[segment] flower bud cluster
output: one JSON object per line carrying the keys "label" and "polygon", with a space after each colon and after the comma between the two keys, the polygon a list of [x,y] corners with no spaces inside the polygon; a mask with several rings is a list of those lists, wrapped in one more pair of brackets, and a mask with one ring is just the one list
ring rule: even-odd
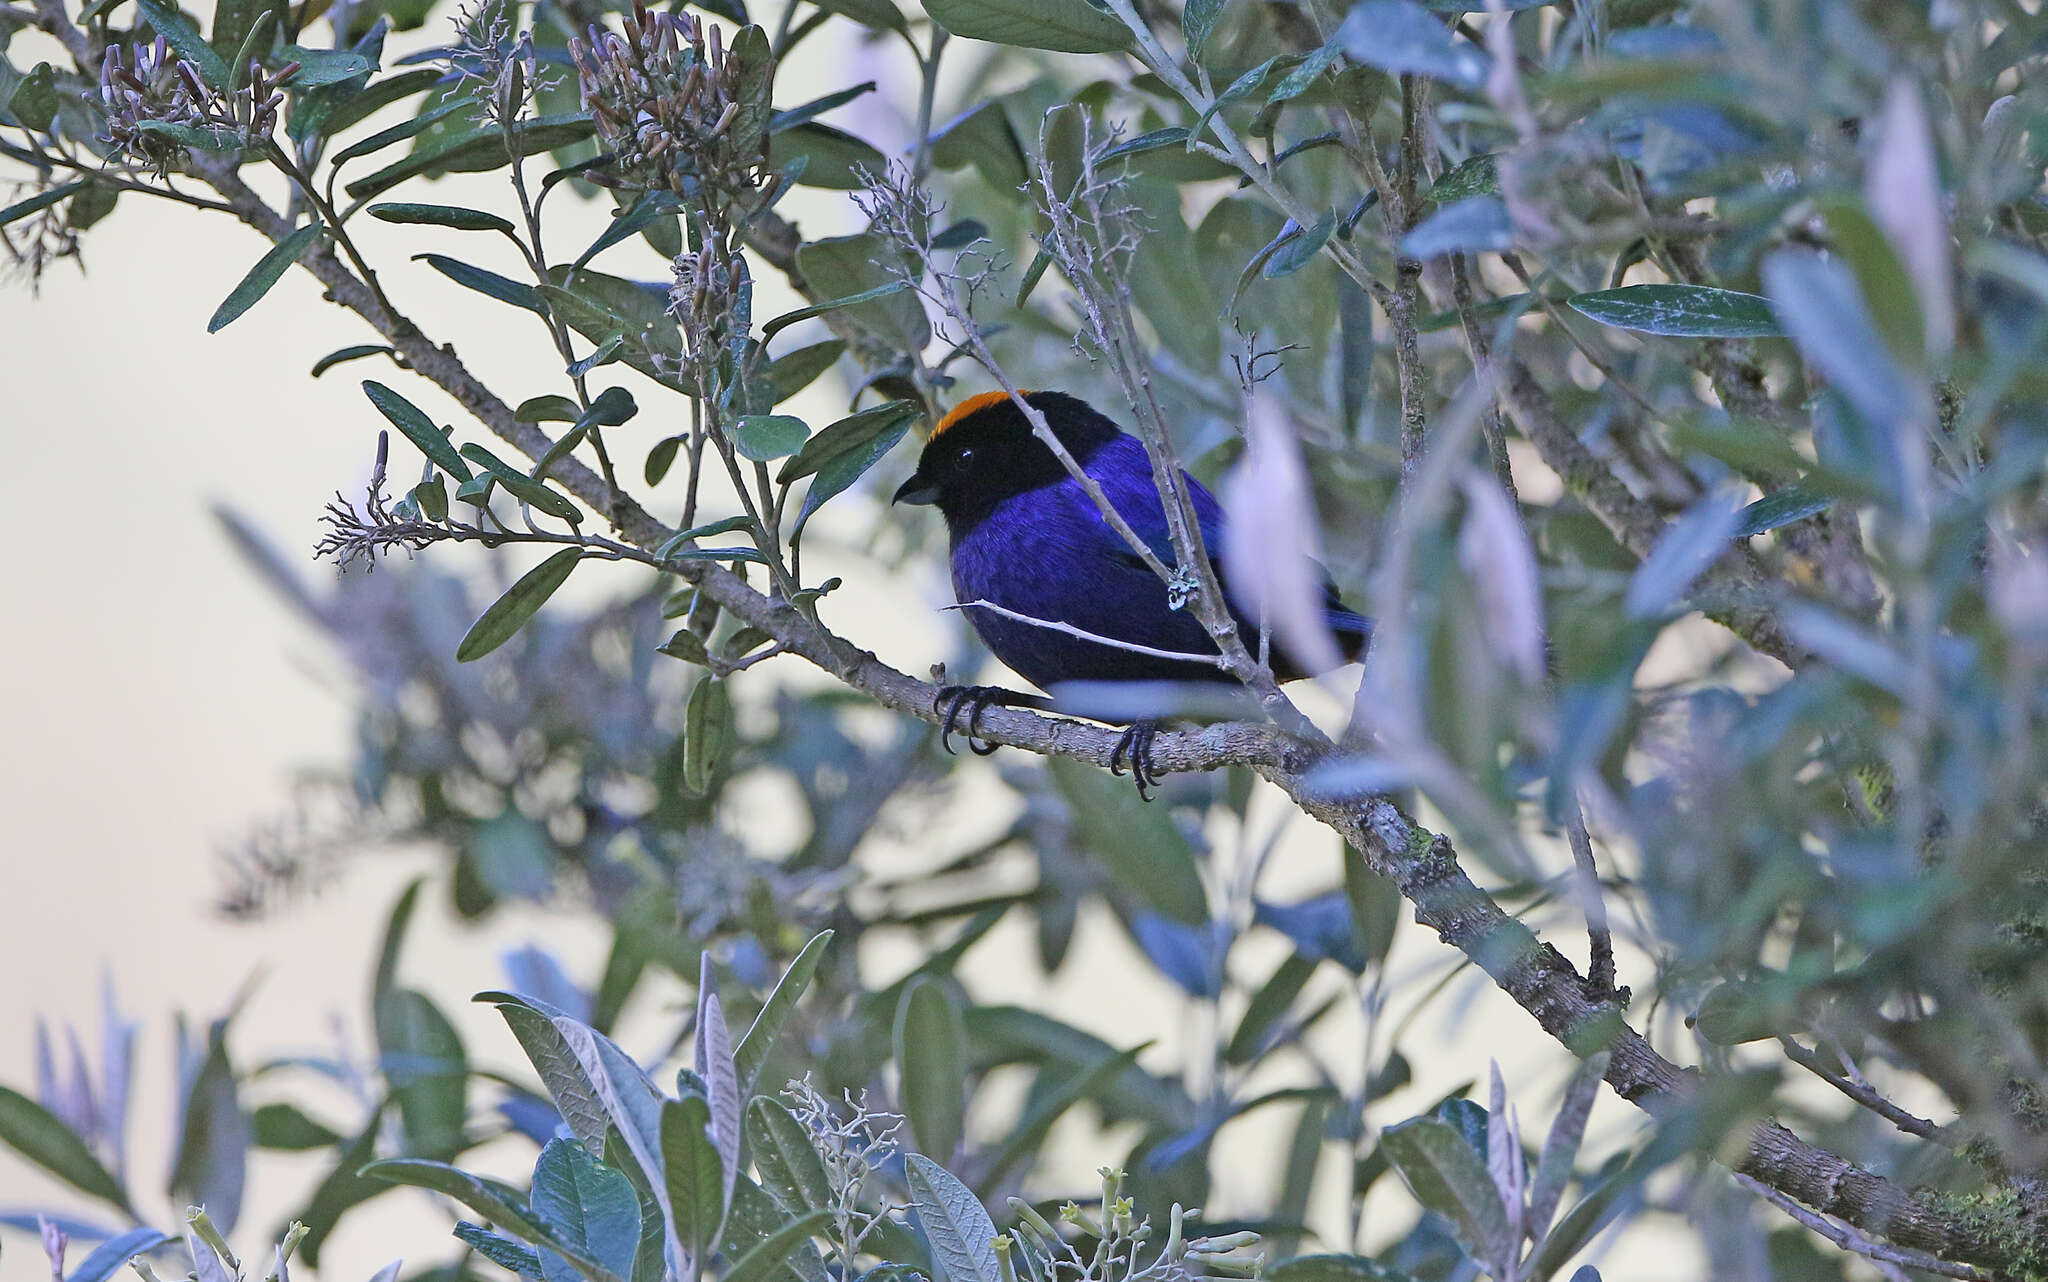
{"label": "flower bud cluster", "polygon": [[246,80],[229,95],[205,83],[194,64],[174,56],[161,35],[152,43],[138,44],[125,54],[121,46],[110,47],[102,64],[99,104],[107,119],[107,132],[100,137],[118,154],[146,164],[162,178],[182,160],[187,147],[206,144],[219,148],[248,144],[273,132],[285,97],[282,84],[300,68],[296,61],[270,73],[252,59]]}
{"label": "flower bud cluster", "polygon": [[[695,252],[686,252],[673,263],[674,282],[669,292],[668,310],[682,331],[689,363],[700,383],[705,382],[704,372],[719,364],[722,355],[734,349],[734,340],[748,334],[751,318],[752,284],[745,256],[736,252],[726,257],[708,247]],[[700,393],[708,394],[712,389],[700,385]]]}
{"label": "flower bud cluster", "polygon": [[727,50],[717,27],[702,24],[690,13],[650,13],[643,0],[637,0],[620,33],[591,27],[586,38],[571,43],[582,99],[597,124],[602,144],[616,159],[598,181],[633,189],[665,188],[714,210],[750,204],[774,179],[765,174],[770,60],[762,33],[750,28]]}

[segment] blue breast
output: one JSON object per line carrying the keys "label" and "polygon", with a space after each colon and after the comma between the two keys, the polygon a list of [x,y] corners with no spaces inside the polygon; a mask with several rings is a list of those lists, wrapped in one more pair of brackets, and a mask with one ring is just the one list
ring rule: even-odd
{"label": "blue breast", "polygon": [[[1163,650],[1194,654],[1215,654],[1204,630],[1188,611],[1170,609],[1166,585],[1133,554],[1077,484],[1065,481],[1006,499],[988,518],[955,536],[950,564],[959,601],[987,600],[1032,618],[1065,623],[1095,634]],[[1021,676],[1042,687],[1058,681],[1219,680],[1224,675],[1211,664],[1176,662],[1105,646],[972,608],[969,618],[993,653]],[[1166,524],[1141,444],[1127,435],[1101,449],[1087,466],[1126,521],[1163,559],[1172,560]],[[1220,538],[1220,509],[1208,491],[1189,479],[1206,540]]]}

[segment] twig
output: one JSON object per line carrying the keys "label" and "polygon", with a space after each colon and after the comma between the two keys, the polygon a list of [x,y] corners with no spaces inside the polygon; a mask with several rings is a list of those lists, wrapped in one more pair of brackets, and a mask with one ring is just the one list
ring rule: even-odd
{"label": "twig", "polygon": [[1847,1225],[1811,1210],[1785,1194],[1739,1171],[1735,1177],[1738,1182],[1805,1226],[1842,1248],[1875,1261],[1950,1277],[1988,1282],[1992,1275],[1967,1264],[1949,1262],[1928,1254],[1875,1241]]}
{"label": "twig", "polygon": [[1565,824],[1580,883],[1579,896],[1589,938],[1588,981],[1597,992],[1613,991],[1616,973],[1612,939],[1598,870],[1582,811],[1575,797],[1570,800]]}
{"label": "twig", "polygon": [[1045,620],[1017,612],[984,599],[944,606],[942,610],[982,609],[1011,620],[1123,651],[1155,658],[1204,664],[1222,669],[1227,667],[1227,661],[1219,655],[1207,655],[1162,649],[1124,641],[1085,630],[1064,621]]}
{"label": "twig", "polygon": [[1788,1059],[1800,1065],[1847,1097],[1890,1122],[1902,1132],[1932,1141],[1953,1149],[1960,1146],[1938,1124],[1909,1112],[1884,1097],[1866,1083],[1852,1080],[1832,1070],[1820,1056],[1786,1035],[1778,1039]]}

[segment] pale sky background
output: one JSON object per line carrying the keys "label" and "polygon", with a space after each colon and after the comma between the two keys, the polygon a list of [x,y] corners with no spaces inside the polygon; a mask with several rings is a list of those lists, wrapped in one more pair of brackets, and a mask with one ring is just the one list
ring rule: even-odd
{"label": "pale sky background", "polygon": [[[265,248],[255,235],[223,218],[132,196],[87,238],[85,276],[66,263],[49,272],[37,299],[20,280],[0,287],[0,434],[9,469],[0,533],[12,553],[8,605],[0,613],[0,702],[7,729],[0,781],[7,914],[0,954],[0,1082],[32,1090],[34,1021],[77,1021],[95,1049],[102,977],[144,1025],[130,1160],[144,1213],[173,1226],[161,1186],[169,1161],[171,1016],[205,1022],[256,981],[230,1045],[241,1062],[331,1045],[336,1023],[363,1048],[370,963],[381,919],[398,887],[433,861],[391,854],[362,859],[321,896],[253,926],[214,915],[218,853],[282,808],[296,773],[347,760],[351,696],[333,654],[247,571],[208,511],[229,502],[314,577],[332,572],[309,559],[321,507],[336,490],[359,490],[380,424],[356,389],[360,377],[379,376],[468,433],[473,426],[419,379],[369,362],[306,378],[320,354],[374,337],[294,270],[249,314],[216,336],[204,332],[213,307]],[[588,985],[602,963],[604,937],[580,910],[506,909],[481,930],[454,925],[438,885],[413,933],[405,971],[457,1020],[477,1061],[511,1068],[519,1054],[494,1013],[466,998],[502,983],[501,950],[543,941]],[[974,953],[967,979],[983,999],[1031,1001],[1124,1045],[1155,1037],[1154,1062],[1172,1063],[1189,1030],[1182,1000],[1123,961],[1121,936],[1099,922],[1087,924],[1057,995],[1014,959],[1030,946],[1021,920]],[[446,249],[510,271],[471,236],[352,223],[396,298],[514,401],[554,359],[534,327],[406,260],[418,248]],[[1416,1064],[1423,1086],[1385,1105],[1375,1123],[1393,1122],[1500,1056],[1527,1128],[1546,1123],[1565,1065],[1526,1017],[1489,989],[1424,1020],[1441,1061]],[[944,654],[943,577],[935,564],[913,582],[861,587],[836,618],[861,643],[913,672]],[[426,1264],[452,1255],[447,1218],[422,1195],[398,1194],[346,1219],[318,1276],[355,1282],[396,1256]],[[327,1158],[264,1155],[255,1166],[238,1249],[267,1253],[264,1236],[302,1199]],[[1327,832],[1296,823],[1276,889],[1329,886],[1337,868]],[[0,1209],[80,1205],[10,1153],[0,1152]],[[1424,986],[1447,956],[1429,933],[1404,924],[1395,975]],[[495,205],[496,186],[475,178],[410,189],[408,199]],[[31,1240],[1,1229],[0,1279],[46,1277]],[[1692,1276],[1698,1265],[1663,1240],[1627,1252],[1661,1280]],[[794,207],[809,235],[854,228],[835,198],[806,197]],[[639,384],[644,416],[624,430],[623,455],[638,460],[665,405]],[[1596,1116],[1595,1150],[1632,1132],[1637,1116],[1608,1098]],[[1374,1196],[1377,1237],[1406,1223],[1405,1198],[1385,1188]],[[1227,1148],[1256,1158],[1286,1137],[1239,1127]],[[875,75],[873,54],[818,72],[834,85]],[[1111,1154],[1065,1146],[1060,1170],[1081,1176]],[[510,1142],[480,1157],[513,1175],[529,1150]],[[644,1018],[681,994],[652,984],[639,1005]],[[871,974],[893,979],[904,959],[878,948]],[[1231,1213],[1232,1163],[1226,1155],[1216,1213]],[[918,850],[870,848],[871,860],[915,862]],[[912,465],[908,445],[880,466],[889,478]],[[873,108],[857,127],[888,129],[887,111]],[[798,411],[830,418],[822,393]],[[624,586],[580,575],[579,591]],[[479,564],[461,548],[443,563]],[[1358,1036],[1348,1016],[1333,1035]]]}

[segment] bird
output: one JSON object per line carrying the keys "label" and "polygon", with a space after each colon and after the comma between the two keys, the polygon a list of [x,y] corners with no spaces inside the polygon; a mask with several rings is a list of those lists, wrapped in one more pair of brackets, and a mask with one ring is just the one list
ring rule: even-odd
{"label": "bird", "polygon": [[[1145,444],[1084,401],[1061,391],[997,391],[966,397],[936,422],[911,476],[895,491],[892,503],[936,506],[948,529],[952,586],[982,642],[1013,672],[1044,690],[1066,682],[1231,682],[1235,679],[1207,658],[1219,652],[1193,611],[1175,607],[1167,584],[1107,521],[1094,500],[1033,428],[1018,399],[1032,407],[1140,540],[1168,567],[1178,566]],[[945,748],[964,707],[969,747],[978,754],[995,751],[976,742],[976,723],[992,704],[1046,708],[1047,700],[992,686],[944,686],[934,706],[945,713],[940,742]],[[1215,561],[1226,537],[1224,509],[1206,486],[1181,473],[1208,552],[1240,635],[1255,646],[1259,629]],[[1346,658],[1359,658],[1370,642],[1372,620],[1345,607],[1324,572],[1324,617]],[[1131,723],[1111,759],[1113,774],[1127,757],[1141,798],[1158,779],[1149,757],[1156,719]],[[1276,677],[1283,682],[1313,675],[1276,640],[1271,656]],[[1153,651],[1190,655],[1180,660],[1076,636],[1049,623]],[[973,606],[983,601],[1024,619]]]}

